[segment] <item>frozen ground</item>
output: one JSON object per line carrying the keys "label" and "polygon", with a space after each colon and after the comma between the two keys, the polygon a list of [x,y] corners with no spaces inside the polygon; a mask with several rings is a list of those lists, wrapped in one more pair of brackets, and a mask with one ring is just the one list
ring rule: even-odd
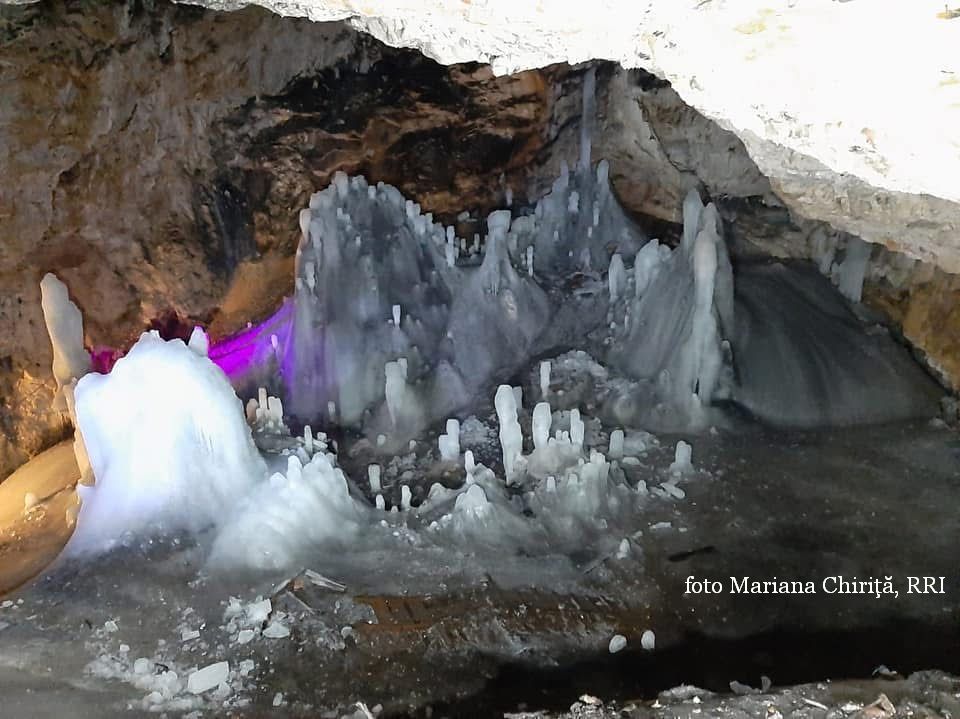
{"label": "frozen ground", "polygon": [[[934,667],[960,673],[953,648],[959,639],[956,576],[952,575],[959,521],[946,498],[955,487],[958,446],[950,430],[914,424],[828,432],[773,432],[754,428],[692,438],[695,471],[680,483],[686,497],[650,495],[634,517],[629,551],[618,557],[618,543],[533,555],[474,546],[432,546],[396,522],[392,543],[384,534],[381,549],[316,555],[303,565],[345,585],[344,591],[316,585],[306,574],[277,593],[282,575],[216,576],[204,570],[197,540],[134,543],[92,563],[63,565],[10,599],[14,604],[0,609],[0,685],[12,716],[60,716],[67,703],[76,717],[113,717],[154,708],[174,713],[258,715],[282,701],[282,713],[293,716],[346,715],[354,701],[383,706],[386,714],[422,713],[433,704],[440,716],[493,716],[525,706],[558,712],[584,693],[619,702],[652,698],[661,690],[686,682],[719,691],[734,680],[758,686],[764,674],[777,685],[841,677],[866,678],[882,663],[902,672]],[[947,595],[876,599],[872,596],[683,596],[685,578],[689,575],[782,577],[946,575]],[[186,689],[191,669],[229,661],[228,684],[195,696]],[[672,438],[661,437],[659,446],[643,454],[650,473],[666,472],[673,459]],[[612,656],[607,647],[615,633],[626,637],[627,648]],[[648,628],[656,634],[655,650],[642,650],[640,634]],[[490,442],[472,421],[472,437]],[[257,597],[271,598],[269,616]],[[415,497],[426,487],[413,481]]]}

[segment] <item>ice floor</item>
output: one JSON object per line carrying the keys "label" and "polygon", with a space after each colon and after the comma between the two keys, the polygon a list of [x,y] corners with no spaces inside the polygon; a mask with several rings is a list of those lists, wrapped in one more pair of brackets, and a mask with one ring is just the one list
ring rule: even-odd
{"label": "ice floor", "polygon": [[[315,557],[303,566],[343,585],[325,584],[308,574],[277,590],[285,575],[217,576],[205,571],[196,541],[133,544],[90,563],[59,566],[0,608],[0,679],[6,706],[36,716],[59,716],[68,702],[75,717],[116,716],[149,709],[178,713],[223,711],[252,716],[278,705],[290,716],[349,716],[353,701],[383,707],[384,715],[423,714],[430,705],[446,716],[494,716],[524,704],[530,709],[562,709],[582,694],[637,701],[684,682],[719,691],[735,680],[758,687],[763,673],[778,685],[840,677],[866,678],[881,664],[903,673],[933,667],[960,673],[952,648],[960,638],[954,556],[960,521],[945,498],[955,491],[959,448],[953,432],[922,423],[833,432],[724,431],[692,439],[695,470],[681,482],[685,497],[651,493],[634,518],[629,551],[592,545],[557,553],[489,552],[482,548],[422,546],[401,531],[380,553],[343,551]],[[947,575],[947,595],[876,599],[872,596],[683,596],[686,576],[721,578],[740,575],[819,578],[836,573],[852,576]],[[224,685],[197,696],[186,690],[190,670],[226,661],[230,672]],[[672,440],[662,436],[659,446],[644,453],[644,465],[666,471],[674,459]],[[608,645],[617,633],[626,637],[626,648],[611,656]],[[652,652],[640,646],[645,629],[656,637]]]}

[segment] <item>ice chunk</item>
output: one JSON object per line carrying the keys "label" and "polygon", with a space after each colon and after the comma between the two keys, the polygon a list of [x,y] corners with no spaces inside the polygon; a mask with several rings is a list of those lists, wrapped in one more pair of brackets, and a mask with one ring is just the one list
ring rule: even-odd
{"label": "ice chunk", "polygon": [[621,560],[626,559],[630,554],[630,544],[629,539],[625,538],[620,541],[616,555],[616,559]]}
{"label": "ice chunk", "polygon": [[522,452],[522,430],[517,419],[517,400],[513,388],[508,385],[499,385],[495,397],[495,406],[499,422],[499,437],[502,450],[502,459],[508,483],[513,479],[515,462]]}
{"label": "ice chunk", "polygon": [[242,645],[246,644],[253,640],[255,633],[252,629],[244,629],[239,631],[237,638],[237,642]]}
{"label": "ice chunk", "polygon": [[226,682],[229,675],[229,663],[225,661],[209,665],[190,674],[188,678],[187,689],[191,694],[201,694]]}
{"label": "ice chunk", "polygon": [[410,487],[404,484],[401,488],[401,509],[405,511],[411,509],[411,504],[412,496]]}
{"label": "ice chunk", "polygon": [[267,638],[276,639],[281,639],[290,636],[290,630],[284,623],[274,620],[263,630],[263,636]]}
{"label": "ice chunk", "polygon": [[609,653],[614,654],[623,650],[627,645],[627,640],[623,635],[617,634],[612,637],[608,647]]}
{"label": "ice chunk", "polygon": [[247,622],[252,625],[260,625],[268,619],[272,610],[272,601],[267,597],[266,599],[260,599],[247,605],[245,611]]}
{"label": "ice chunk", "polygon": [[655,635],[653,631],[648,629],[644,631],[641,637],[641,645],[644,650],[650,651],[655,649]]}
{"label": "ice chunk", "polygon": [[146,675],[152,670],[153,664],[150,660],[144,657],[142,657],[135,660],[133,668],[135,675]]}

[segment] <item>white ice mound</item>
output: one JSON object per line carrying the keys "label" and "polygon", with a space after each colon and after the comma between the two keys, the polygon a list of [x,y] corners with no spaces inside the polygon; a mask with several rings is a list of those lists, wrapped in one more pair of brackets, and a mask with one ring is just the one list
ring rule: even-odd
{"label": "white ice mound", "polygon": [[210,566],[217,569],[242,568],[260,570],[280,569],[294,566],[306,560],[307,554],[321,546],[327,549],[348,544],[360,528],[369,523],[369,507],[351,497],[347,480],[342,470],[336,467],[333,455],[317,452],[305,466],[296,456],[289,456],[286,474],[276,473],[267,482],[260,485],[239,506],[226,523],[215,541],[209,562]]}
{"label": "white ice mound", "polygon": [[266,468],[253,443],[242,406],[223,371],[206,357],[198,354],[180,340],[164,341],[154,332],[143,334],[127,355],[119,360],[109,374],[87,374],[78,382],[75,392],[77,421],[96,480],[95,487],[79,487],[83,504],[70,548],[81,551],[106,550],[130,531],[138,536],[187,530],[195,532],[219,523],[231,506],[266,474]]}

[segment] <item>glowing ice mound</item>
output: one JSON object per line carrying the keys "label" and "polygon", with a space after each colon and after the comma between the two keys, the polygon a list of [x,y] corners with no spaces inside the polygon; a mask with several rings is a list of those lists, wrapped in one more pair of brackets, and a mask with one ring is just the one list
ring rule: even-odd
{"label": "glowing ice mound", "polygon": [[127,355],[119,360],[108,375],[88,374],[79,381],[75,390],[77,422],[97,481],[93,487],[79,487],[83,503],[70,549],[76,551],[105,550],[129,532],[139,536],[180,531],[199,531],[218,523],[235,501],[266,475],[266,468],[255,447],[240,402],[224,373],[207,358],[191,350],[180,340],[164,341],[154,332],[143,334]]}
{"label": "glowing ice mound", "polygon": [[320,546],[327,548],[348,543],[368,521],[369,507],[353,499],[344,473],[336,467],[333,455],[317,452],[305,466],[296,456],[289,456],[286,474],[276,473],[267,482],[260,485],[239,506],[221,530],[214,544],[209,564],[216,569],[242,568],[264,570],[292,567],[303,561]]}

